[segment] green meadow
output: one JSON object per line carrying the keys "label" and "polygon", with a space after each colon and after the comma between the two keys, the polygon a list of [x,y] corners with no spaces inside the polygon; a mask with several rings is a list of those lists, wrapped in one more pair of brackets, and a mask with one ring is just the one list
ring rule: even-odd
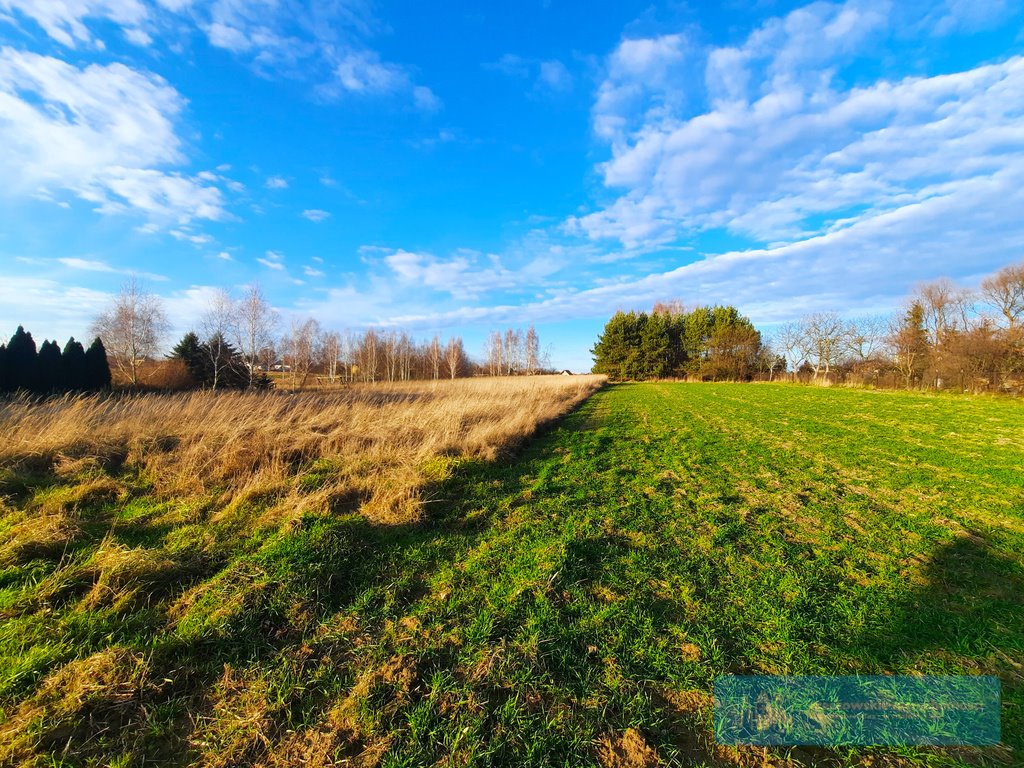
{"label": "green meadow", "polygon": [[[650,383],[607,386],[514,454],[491,461],[460,459],[430,465],[424,519],[395,525],[371,524],[355,507],[314,513],[256,535],[235,516],[211,517],[202,525],[148,494],[142,477],[128,499],[98,492],[105,478],[6,477],[0,540],[0,765],[299,765],[412,766],[1019,765],[1024,763],[1024,406],[1006,399],[775,385]],[[992,674],[1003,681],[1003,745],[990,748],[733,748],[712,738],[712,688],[718,674]],[[18,549],[10,534],[31,510],[74,493],[82,535],[63,551]],[[99,587],[89,563],[130,551],[133,559]],[[300,480],[312,487],[330,466],[318,465]],[[258,518],[259,498],[239,513]]]}

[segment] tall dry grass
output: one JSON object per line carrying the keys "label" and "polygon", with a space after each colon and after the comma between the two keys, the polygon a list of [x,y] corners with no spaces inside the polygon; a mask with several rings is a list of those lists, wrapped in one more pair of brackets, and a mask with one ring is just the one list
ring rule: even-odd
{"label": "tall dry grass", "polygon": [[[416,522],[430,506],[428,489],[467,459],[494,459],[598,389],[602,377],[534,377],[358,386],[330,391],[66,397],[38,403],[21,400],[0,402],[0,566],[8,580],[0,612],[0,672],[0,765],[85,764],[146,764],[188,750],[191,761],[211,766],[311,763],[317,754],[349,749],[340,730],[323,743],[306,745],[289,727],[289,710],[270,695],[277,670],[304,669],[328,605],[326,596],[359,573],[351,561],[365,557],[364,545],[406,533],[390,524]],[[388,666],[382,671],[358,670],[365,684],[344,702],[369,694],[369,684],[394,684]],[[333,525],[331,536],[304,538],[304,526]],[[309,574],[309,563],[328,564],[338,581]],[[264,658],[266,632],[272,633],[281,653]],[[342,653],[323,662],[326,669],[351,661]],[[355,512],[381,525],[364,525]]]}
{"label": "tall dry grass", "polygon": [[[25,474],[53,472],[87,478],[91,468],[102,478],[130,471],[160,499],[205,497],[220,506],[257,495],[263,498],[277,497],[279,514],[342,503],[355,504],[376,522],[410,521],[420,513],[422,484],[445,472],[446,457],[493,458],[589,396],[604,380],[600,376],[542,376],[354,386],[332,392],[147,394],[119,397],[65,397],[40,404],[17,400],[0,405],[0,481],[9,485]],[[96,492],[113,492],[105,478]]]}

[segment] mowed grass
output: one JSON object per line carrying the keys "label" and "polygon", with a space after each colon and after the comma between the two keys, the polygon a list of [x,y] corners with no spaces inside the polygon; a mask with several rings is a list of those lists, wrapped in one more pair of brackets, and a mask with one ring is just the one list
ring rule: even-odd
{"label": "mowed grass", "polygon": [[[0,574],[0,707],[0,761],[47,764],[654,766],[658,765],[1017,765],[1024,745],[1024,407],[1007,400],[765,385],[647,384],[607,387],[515,455],[447,457],[435,469],[423,515],[401,522],[371,521],[356,508],[300,510],[278,528],[258,532],[212,513],[203,530],[171,500],[102,492],[103,482],[128,482],[118,475],[24,489],[9,501],[7,521],[59,494],[81,494],[75,523],[94,537],[80,551],[23,553]],[[994,673],[1002,679],[1004,747],[983,749],[817,750],[735,749],[714,744],[711,734],[713,680],[722,673],[850,674],[855,673]]]}

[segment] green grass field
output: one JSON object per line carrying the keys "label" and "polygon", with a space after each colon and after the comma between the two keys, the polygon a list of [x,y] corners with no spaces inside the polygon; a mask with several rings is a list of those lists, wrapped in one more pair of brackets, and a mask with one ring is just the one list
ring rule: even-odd
{"label": "green grass field", "polygon": [[[513,458],[491,464],[467,461],[438,471],[425,523],[372,527],[357,513],[306,516],[297,524],[264,536],[235,539],[227,521],[199,531],[139,498],[120,504],[100,495],[84,506],[83,519],[106,537],[76,556],[84,562],[100,547],[118,544],[167,558],[204,536],[215,555],[169,585],[141,577],[127,599],[99,600],[92,586],[60,582],[57,558],[42,552],[0,568],[0,756],[39,764],[376,765],[640,766],[655,765],[1021,765],[1024,754],[1024,406],[1007,400],[767,385],[636,384],[607,387]],[[986,749],[774,750],[717,747],[711,737],[711,689],[717,674],[845,674],[854,673],[993,673],[1003,680],[1003,747]],[[0,535],[21,512],[68,488],[27,484],[9,500]]]}

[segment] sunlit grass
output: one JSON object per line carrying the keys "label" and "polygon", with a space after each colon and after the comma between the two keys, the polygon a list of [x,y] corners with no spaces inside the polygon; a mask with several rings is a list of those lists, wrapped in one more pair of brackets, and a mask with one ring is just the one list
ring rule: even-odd
{"label": "sunlit grass", "polygon": [[[279,449],[307,448],[298,462],[238,463],[237,451],[203,464],[189,438],[166,442],[174,418],[161,419],[121,451],[70,452],[53,436],[28,453],[5,445],[8,497],[0,523],[0,761],[29,764],[378,765],[913,765],[1014,764],[1023,743],[1024,573],[1024,409],[1012,401],[781,386],[650,384],[607,387],[513,456],[507,448],[548,417],[526,394],[498,393],[472,417],[432,414],[423,398],[373,406],[411,411],[377,418],[423,435],[447,417],[470,437],[452,450],[443,438],[421,453],[410,436],[394,440],[412,473],[375,475],[411,489],[419,504],[383,516],[385,496],[343,491],[361,444],[363,461],[388,455],[372,440],[353,441],[336,413],[321,436],[312,405]],[[1004,747],[984,750],[745,750],[717,746],[710,737],[712,683],[719,673],[856,673],[996,673],[1004,683]],[[586,388],[553,394],[546,414],[562,413],[586,394]],[[263,481],[231,483],[218,460],[247,467]],[[213,419],[203,442],[215,447],[233,429]],[[92,446],[120,445],[99,427],[81,437]],[[489,438],[506,418],[523,425],[503,441]],[[192,467],[195,485],[156,475]],[[258,414],[264,425],[287,419],[287,409]],[[509,412],[528,407],[536,417],[522,423]]]}

